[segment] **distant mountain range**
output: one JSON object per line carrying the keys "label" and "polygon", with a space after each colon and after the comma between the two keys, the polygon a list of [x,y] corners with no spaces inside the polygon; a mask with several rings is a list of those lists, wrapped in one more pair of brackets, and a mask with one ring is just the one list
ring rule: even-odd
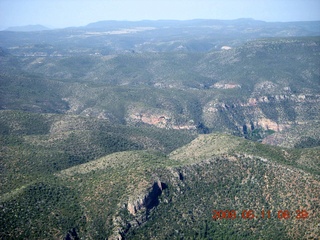
{"label": "distant mountain range", "polygon": [[18,26],[10,27],[4,30],[7,31],[24,32],[41,31],[46,30],[50,30],[50,28],[48,28],[42,25],[28,25],[24,26]]}
{"label": "distant mountain range", "polygon": [[[63,29],[112,29],[123,28],[146,27],[173,27],[175,28],[205,26],[209,27],[215,26],[217,29],[217,26],[228,26],[235,25],[240,28],[247,27],[257,28],[261,27],[265,28],[269,28],[276,25],[278,29],[279,28],[303,29],[314,33],[318,35],[320,31],[319,27],[320,21],[311,21],[289,22],[269,22],[247,18],[242,18],[238,19],[230,20],[206,19],[180,20],[152,20],[130,21],[125,21],[109,20],[101,21],[90,23],[85,26],[77,27],[67,27]],[[51,28],[38,24],[34,25],[14,26],[6,28],[4,31],[27,32],[34,31],[38,31],[49,30],[53,28]]]}

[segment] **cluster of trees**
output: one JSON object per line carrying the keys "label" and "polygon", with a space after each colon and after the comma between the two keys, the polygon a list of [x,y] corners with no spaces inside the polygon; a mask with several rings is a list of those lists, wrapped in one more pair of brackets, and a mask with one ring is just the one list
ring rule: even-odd
{"label": "cluster of trees", "polygon": [[77,194],[75,191],[60,184],[40,182],[29,186],[28,186],[13,198],[9,200],[1,202],[0,223],[0,239],[43,239],[62,238],[67,235],[68,231],[75,227],[82,227],[85,223],[85,222],[82,216],[82,211],[77,198]]}

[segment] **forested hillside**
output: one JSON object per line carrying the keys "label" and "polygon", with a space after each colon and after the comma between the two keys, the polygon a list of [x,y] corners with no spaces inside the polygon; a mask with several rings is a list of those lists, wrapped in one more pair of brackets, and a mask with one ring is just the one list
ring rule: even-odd
{"label": "forested hillside", "polygon": [[83,27],[30,32],[0,31],[0,239],[316,239],[320,234],[320,131],[320,22],[269,23],[250,19],[240,19],[231,21],[208,20],[119,22],[111,21],[93,23]]}

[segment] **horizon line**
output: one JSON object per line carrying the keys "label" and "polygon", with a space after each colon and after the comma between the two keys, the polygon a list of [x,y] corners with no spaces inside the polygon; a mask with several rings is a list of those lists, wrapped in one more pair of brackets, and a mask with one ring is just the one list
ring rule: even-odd
{"label": "horizon line", "polygon": [[84,25],[80,25],[76,26],[74,25],[62,27],[48,26],[44,24],[38,23],[34,24],[18,25],[6,26],[2,26],[0,31],[6,31],[7,29],[14,28],[37,26],[39,26],[47,28],[47,30],[52,30],[59,29],[72,28],[85,27],[91,24],[105,22],[151,22],[170,21],[174,21],[178,22],[191,21],[203,20],[212,21],[230,21],[245,20],[249,20],[258,22],[271,23],[285,23],[306,22],[320,22],[320,18],[319,20],[305,20],[283,21],[269,21],[256,19],[248,17],[242,17],[244,18],[226,19],[204,18],[182,19],[152,19],[130,20],[117,20],[113,19],[105,20],[100,20],[92,22],[90,22]]}

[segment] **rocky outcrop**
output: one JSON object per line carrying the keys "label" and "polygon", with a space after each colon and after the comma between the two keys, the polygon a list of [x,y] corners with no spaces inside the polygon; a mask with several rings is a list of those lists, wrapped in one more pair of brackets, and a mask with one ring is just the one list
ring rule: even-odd
{"label": "rocky outcrop", "polygon": [[240,106],[246,107],[247,106],[255,106],[260,103],[264,103],[279,102],[287,100],[297,103],[302,103],[306,102],[311,103],[316,103],[320,102],[320,95],[311,95],[305,94],[293,95],[295,94],[289,95],[284,94],[280,94],[278,95],[271,95],[265,96],[267,95],[256,97],[254,97],[248,98],[247,102],[243,103],[240,103]]}
{"label": "rocky outcrop", "polygon": [[196,129],[196,125],[192,124],[193,122],[191,119],[188,123],[182,124],[176,124],[173,119],[172,114],[166,112],[160,113],[155,113],[144,110],[146,111],[141,111],[135,112],[130,114],[128,118],[129,122],[136,122],[134,123],[140,122],[151,125],[153,125],[159,128],[176,129],[181,129],[192,130]]}
{"label": "rocky outcrop", "polygon": [[217,82],[219,83],[215,83],[212,87],[212,88],[221,89],[228,89],[241,88],[241,85],[234,83],[223,83]]}
{"label": "rocky outcrop", "polygon": [[[113,221],[114,227],[113,234],[107,239],[112,240],[122,240],[124,235],[127,233],[130,228],[138,227],[142,224],[147,221],[149,211],[155,207],[159,204],[159,197],[162,193],[162,191],[166,188],[166,184],[162,183],[159,179],[153,182],[151,187],[140,192],[140,194],[135,194],[130,197],[127,203],[122,206],[119,212],[113,217]],[[132,215],[131,221],[120,216],[120,211],[127,211]]]}
{"label": "rocky outcrop", "polygon": [[262,128],[266,130],[272,130],[277,132],[282,131],[285,129],[289,128],[291,126],[288,124],[279,124],[275,122],[270,119],[264,118],[262,118],[258,120],[255,125]]}
{"label": "rocky outcrop", "polygon": [[152,208],[159,204],[158,198],[161,194],[163,189],[163,185],[164,184],[159,181],[155,182],[154,182],[152,186],[146,193],[139,196],[135,199],[128,200],[127,209],[130,213],[131,214],[135,216],[139,211],[143,209],[147,210]]}
{"label": "rocky outcrop", "polygon": [[[265,95],[256,96],[253,93],[251,97],[241,101],[231,101],[225,102],[218,99],[213,99],[206,104],[203,109],[203,117],[205,126],[218,131],[222,131],[238,129],[241,134],[245,134],[246,129],[253,131],[254,129],[269,130],[280,132],[290,128],[294,124],[298,124],[301,122],[307,122],[310,120],[314,120],[317,113],[320,100],[320,95],[308,94],[289,94],[283,93],[285,94]],[[276,87],[266,82],[259,87],[272,88]],[[313,111],[314,115],[310,114],[308,113]],[[289,88],[286,89],[290,92]]]}
{"label": "rocky outcrop", "polygon": [[229,46],[223,46],[222,45],[221,50],[231,50],[233,48]]}
{"label": "rocky outcrop", "polygon": [[139,121],[147,124],[154,125],[161,128],[165,127],[170,121],[171,123],[171,117],[167,115],[161,114],[143,113],[139,112],[137,113],[133,113],[128,117],[135,121]]}

